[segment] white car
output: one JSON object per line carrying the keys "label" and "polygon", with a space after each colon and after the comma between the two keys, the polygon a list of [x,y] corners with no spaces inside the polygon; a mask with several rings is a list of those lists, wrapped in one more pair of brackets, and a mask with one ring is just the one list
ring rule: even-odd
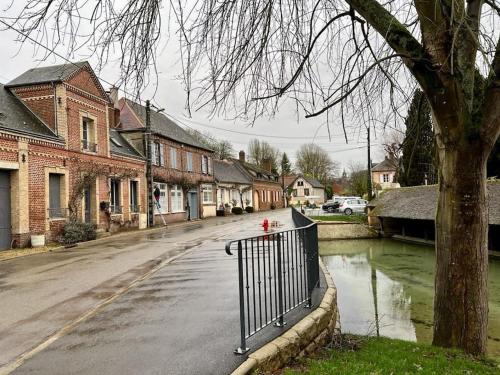
{"label": "white car", "polygon": [[350,215],[355,212],[362,213],[364,213],[366,209],[367,203],[367,201],[362,199],[347,199],[343,201],[342,201],[339,207],[339,211],[342,212],[347,215]]}

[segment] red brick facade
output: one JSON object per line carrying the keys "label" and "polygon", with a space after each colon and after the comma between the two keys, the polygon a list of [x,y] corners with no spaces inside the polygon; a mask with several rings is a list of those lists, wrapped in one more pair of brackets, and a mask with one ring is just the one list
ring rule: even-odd
{"label": "red brick facade", "polygon": [[[137,227],[139,223],[139,214],[146,212],[146,196],[145,161],[140,157],[118,155],[110,152],[109,120],[108,113],[113,113],[112,104],[89,67],[81,69],[66,81],[56,83],[52,85],[28,85],[9,89],[58,136],[46,141],[41,137],[16,135],[0,129],[0,169],[10,170],[12,189],[12,240],[14,246],[27,246],[31,234],[46,234],[46,241],[53,241],[57,239],[67,218],[49,218],[48,175],[53,173],[60,177],[61,207],[66,213],[71,201],[76,209],[75,215],[81,220],[85,219],[83,195],[76,194],[78,185],[82,180],[81,176],[87,173],[95,173],[95,180],[88,188],[91,192],[89,212],[86,218],[100,230],[112,231],[122,228]],[[110,188],[109,179],[117,176],[120,180],[119,213],[113,214],[100,209],[100,202],[110,202]],[[98,146],[90,150],[85,149],[82,139],[82,118],[93,119],[89,132],[93,132],[91,139]],[[131,180],[137,181],[138,191],[137,201],[140,208],[138,213],[131,213],[129,190]],[[28,184],[27,196],[15,198],[14,186]],[[26,204],[23,200],[27,200],[27,210],[19,209]],[[27,165],[27,173],[21,171]]]}

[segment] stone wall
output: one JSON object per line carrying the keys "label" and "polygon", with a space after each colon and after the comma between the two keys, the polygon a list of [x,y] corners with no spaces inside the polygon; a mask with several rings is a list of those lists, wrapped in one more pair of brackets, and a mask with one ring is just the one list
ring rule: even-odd
{"label": "stone wall", "polygon": [[318,222],[318,239],[321,240],[346,239],[351,239],[374,238],[378,237],[377,231],[365,224],[360,223],[340,222]]}
{"label": "stone wall", "polygon": [[313,311],[283,334],[249,355],[247,360],[232,373],[234,375],[242,375],[252,373],[273,372],[284,366],[292,360],[312,353],[317,349],[326,345],[334,334],[340,333],[339,318],[337,303],[337,292],[332,278],[320,259],[320,265],[328,286],[321,303],[319,307]]}

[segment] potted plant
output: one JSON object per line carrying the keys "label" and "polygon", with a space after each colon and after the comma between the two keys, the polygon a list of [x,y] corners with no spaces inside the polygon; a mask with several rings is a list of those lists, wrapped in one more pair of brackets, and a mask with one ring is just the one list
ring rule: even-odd
{"label": "potted plant", "polygon": [[36,233],[32,233],[30,238],[31,240],[31,246],[34,247],[41,247],[45,246],[45,234]]}
{"label": "potted plant", "polygon": [[223,217],[221,216],[225,216],[225,212],[224,205],[222,205],[222,202],[219,207],[216,210],[216,216]]}

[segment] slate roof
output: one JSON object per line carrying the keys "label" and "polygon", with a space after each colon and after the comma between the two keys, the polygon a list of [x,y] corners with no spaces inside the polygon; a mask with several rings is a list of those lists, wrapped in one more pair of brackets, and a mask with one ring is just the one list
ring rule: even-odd
{"label": "slate roof", "polygon": [[284,181],[285,179],[285,187],[288,187],[294,184],[295,182],[299,177],[304,179],[305,180],[314,188],[324,189],[324,185],[316,179],[310,177],[306,177],[302,175],[298,175],[294,176],[290,176],[285,176]]}
{"label": "slate roof", "polygon": [[143,159],[145,158],[132,146],[130,144],[120,133],[120,132],[115,129],[110,129],[110,149],[111,153],[125,156]]}
{"label": "slate roof", "polygon": [[249,175],[252,180],[268,182],[277,183],[281,183],[275,179],[279,177],[279,176],[260,167],[254,164],[245,161],[241,161],[238,159],[230,159],[235,165],[239,166],[239,168],[243,170]]}
{"label": "slate roof", "polygon": [[0,84],[0,128],[19,133],[34,135],[50,138],[58,139],[55,133],[27,108],[20,99],[19,99],[7,89],[4,85]]}
{"label": "slate roof", "polygon": [[44,67],[32,68],[17,77],[6,85],[8,87],[20,86],[64,81],[80,69],[88,64],[88,62],[79,62],[75,63],[71,63],[59,65],[55,65]]}
{"label": "slate roof", "polygon": [[252,179],[238,168],[233,161],[229,160],[213,160],[214,176],[216,181],[224,183],[249,184],[252,184]]}
{"label": "slate roof", "polygon": [[[194,138],[178,125],[163,114],[153,110],[150,112],[151,118],[151,128],[153,132],[175,141],[205,150],[212,151],[203,145]],[[130,109],[131,108],[140,121],[140,125],[133,121],[127,121],[127,117],[121,120],[123,129],[127,130],[144,128],[146,121],[146,108],[142,105],[127,99],[120,99],[120,104],[124,100]]]}
{"label": "slate roof", "polygon": [[[430,185],[428,186],[422,186],[408,187],[388,190],[383,193],[377,198],[369,203],[369,207],[374,207],[370,214],[374,216],[406,219],[427,220],[435,220],[438,195],[438,185]],[[489,224],[496,225],[500,225],[500,181],[488,181],[489,199]]]}
{"label": "slate roof", "polygon": [[372,172],[392,171],[398,170],[397,169],[397,165],[395,161],[391,159],[387,158],[385,160],[379,163],[372,168]]}

